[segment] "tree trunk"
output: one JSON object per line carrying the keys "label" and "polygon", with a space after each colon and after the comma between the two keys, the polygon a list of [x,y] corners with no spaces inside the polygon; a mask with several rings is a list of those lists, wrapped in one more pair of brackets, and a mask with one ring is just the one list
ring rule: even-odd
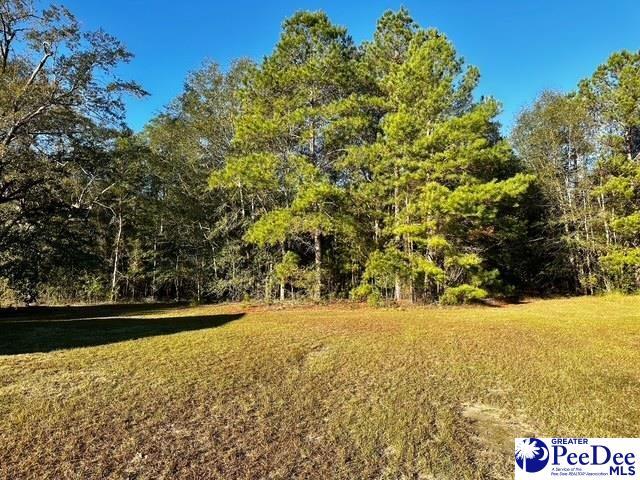
{"label": "tree trunk", "polygon": [[394,296],[394,300],[397,302],[401,301],[402,295],[400,279],[398,274],[395,275]]}
{"label": "tree trunk", "polygon": [[163,222],[161,216],[160,221],[159,230],[159,234],[155,236],[154,240],[153,253],[153,270],[152,277],[151,296],[156,300],[157,288],[157,271],[158,249],[158,237],[163,235]]}
{"label": "tree trunk", "polygon": [[[397,184],[397,180],[399,175],[397,164],[394,168],[394,176],[396,185],[394,185],[394,226],[398,227],[399,211],[399,192]],[[394,295],[394,300],[397,302],[401,301],[402,292],[401,288],[401,284],[399,275],[396,272],[395,276]],[[400,244],[400,239],[396,234],[396,244]]]}
{"label": "tree trunk", "polygon": [[196,275],[196,290],[197,302],[200,303],[201,301],[201,283],[202,273],[201,266],[199,262],[198,255],[195,255]]}
{"label": "tree trunk", "polygon": [[269,264],[268,270],[268,274],[264,284],[264,298],[265,302],[270,302],[271,300],[272,289],[273,269],[273,264],[271,261]]}
{"label": "tree trunk", "polygon": [[376,219],[374,222],[374,240],[377,247],[379,243],[380,234],[380,230],[379,221]]}
{"label": "tree trunk", "polygon": [[179,254],[176,255],[175,274],[174,282],[175,288],[175,300],[178,301],[180,300],[180,289],[179,268]]}
{"label": "tree trunk", "polygon": [[321,296],[322,284],[322,274],[321,270],[322,266],[321,238],[321,234],[319,230],[315,230],[314,235],[315,266],[315,284],[313,296],[314,300],[320,300]]}
{"label": "tree trunk", "polygon": [[[279,297],[281,302],[285,300],[285,283],[284,279],[280,279],[279,292]],[[285,246],[284,241],[281,246],[281,250],[283,262],[286,253],[285,248]]]}
{"label": "tree trunk", "polygon": [[112,276],[111,293],[111,301],[115,301],[117,294],[116,290],[117,286],[117,279],[119,256],[119,246],[121,241],[122,229],[122,215],[120,211],[118,214],[118,231],[117,231],[114,249],[114,256]]}

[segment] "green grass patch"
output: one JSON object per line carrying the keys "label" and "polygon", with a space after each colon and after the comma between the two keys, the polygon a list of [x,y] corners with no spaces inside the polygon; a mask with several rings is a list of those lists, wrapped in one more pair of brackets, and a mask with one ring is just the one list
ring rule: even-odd
{"label": "green grass patch", "polygon": [[513,437],[534,434],[540,436],[640,436],[640,297],[618,296],[537,301],[505,307],[378,309],[350,306],[276,309],[240,306],[115,308],[81,314],[78,310],[6,315],[0,322],[0,478],[350,478],[511,478]]}

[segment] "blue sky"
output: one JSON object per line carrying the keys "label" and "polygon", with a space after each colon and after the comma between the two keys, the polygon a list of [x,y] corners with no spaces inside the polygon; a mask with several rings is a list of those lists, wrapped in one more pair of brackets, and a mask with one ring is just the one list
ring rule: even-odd
{"label": "blue sky", "polygon": [[152,95],[144,100],[128,100],[128,123],[137,131],[181,91],[187,73],[199,67],[205,58],[214,60],[225,68],[237,57],[248,57],[258,60],[270,53],[279,36],[282,20],[296,11],[305,9],[326,11],[334,22],[347,27],[356,43],[371,38],[377,18],[386,10],[406,6],[419,24],[438,28],[453,40],[459,53],[470,63],[480,67],[482,79],[478,95],[492,95],[502,102],[504,110],[500,118],[507,132],[518,112],[544,89],[571,90],[581,78],[587,76],[614,51],[622,49],[640,50],[640,0],[548,0],[532,1],[410,0],[276,1],[236,0],[229,2],[198,0],[62,0],[89,30],[100,27],[122,39],[136,56],[131,64],[121,68],[121,76],[139,81]]}

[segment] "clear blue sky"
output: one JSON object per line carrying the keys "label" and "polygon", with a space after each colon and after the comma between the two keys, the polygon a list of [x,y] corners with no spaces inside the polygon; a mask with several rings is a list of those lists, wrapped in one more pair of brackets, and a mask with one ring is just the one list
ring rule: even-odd
{"label": "clear blue sky", "polygon": [[570,90],[578,80],[587,76],[614,51],[622,49],[640,50],[640,0],[484,0],[406,0],[402,2],[387,0],[299,1],[237,0],[232,1],[198,0],[60,0],[78,16],[86,29],[101,27],[123,40],[136,57],[131,64],[121,69],[121,75],[138,81],[152,94],[147,99],[128,101],[128,122],[137,131],[181,91],[186,74],[200,65],[208,57],[226,68],[234,58],[247,57],[259,60],[270,52],[278,38],[282,20],[296,11],[305,9],[326,11],[334,22],[347,27],[356,43],[371,38],[377,18],[386,10],[406,6],[419,24],[438,28],[453,40],[459,53],[470,63],[479,67],[483,76],[478,95],[492,95],[502,102],[504,109],[501,119],[507,130],[517,113],[543,89]]}

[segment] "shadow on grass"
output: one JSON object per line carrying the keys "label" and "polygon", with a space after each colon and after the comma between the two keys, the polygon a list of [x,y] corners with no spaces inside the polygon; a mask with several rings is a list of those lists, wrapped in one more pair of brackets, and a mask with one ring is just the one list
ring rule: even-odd
{"label": "shadow on grass", "polygon": [[36,306],[13,308],[4,308],[0,309],[0,322],[8,320],[37,320],[62,319],[66,320],[73,319],[79,319],[113,317],[140,314],[151,314],[170,309],[186,307],[187,303],[172,302],[174,303],[158,303],[104,304],[73,306]]}
{"label": "shadow on grass", "polygon": [[244,313],[185,317],[153,318],[126,317],[122,318],[93,318],[52,320],[0,321],[0,355],[9,355],[26,353],[47,352],[55,350],[95,346],[135,339],[217,327],[241,318]]}

